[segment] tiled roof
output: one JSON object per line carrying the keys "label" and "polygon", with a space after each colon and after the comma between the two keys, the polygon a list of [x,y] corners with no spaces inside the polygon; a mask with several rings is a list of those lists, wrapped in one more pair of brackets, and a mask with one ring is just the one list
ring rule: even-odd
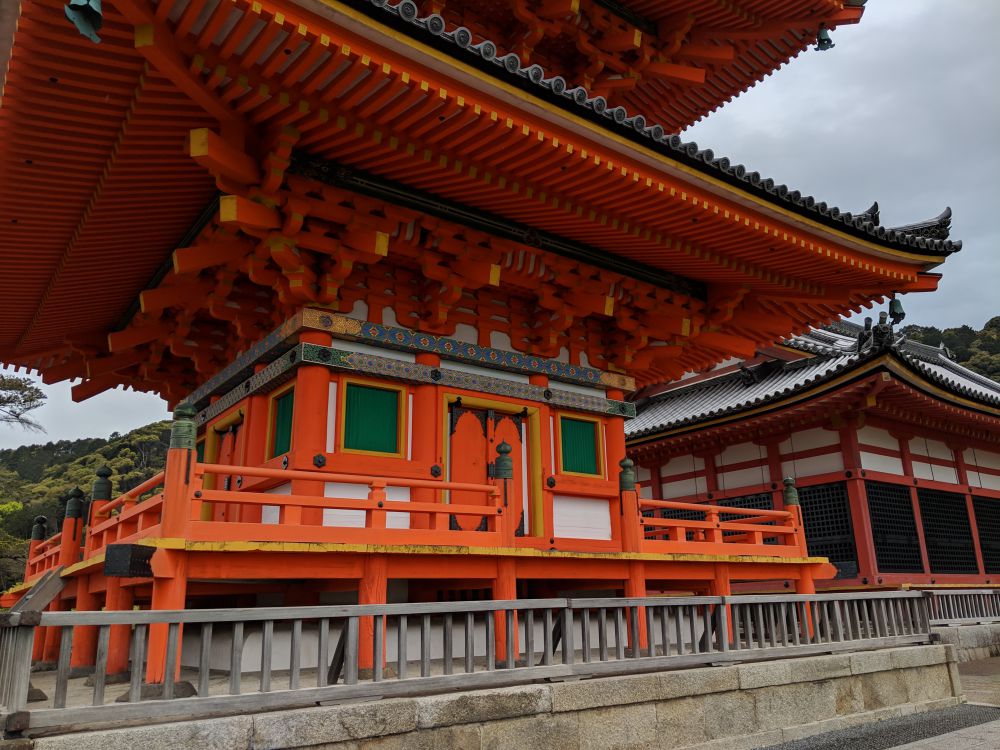
{"label": "tiled roof", "polygon": [[635,140],[655,145],[658,150],[671,158],[758,195],[775,204],[784,205],[801,214],[848,233],[907,251],[944,257],[961,249],[962,242],[922,234],[924,222],[909,226],[922,228],[913,232],[879,226],[877,206],[874,213],[852,214],[778,183],[724,157],[717,157],[711,149],[701,149],[696,142],[685,142],[679,136],[667,134],[661,125],[649,122],[642,113],[630,114],[623,106],[609,107],[603,96],[592,96],[583,86],[574,86],[558,75],[551,76],[538,64],[523,66],[519,57],[512,52],[499,57],[496,44],[488,40],[473,45],[473,34],[464,27],[447,29],[445,20],[437,13],[420,18],[417,4],[410,0],[391,5],[385,0],[368,0],[371,11],[381,20],[397,26],[412,36],[440,47],[451,55],[489,70],[495,76],[515,81],[531,93],[553,100]]}
{"label": "tiled roof", "polygon": [[[751,373],[757,371],[759,377],[749,377],[740,371],[672,390],[637,406],[637,418],[626,422],[627,438],[635,438],[665,429],[671,429],[746,410],[778,400],[809,388],[883,354],[882,349],[856,354],[856,335],[862,327],[842,322],[823,330],[818,329],[786,341],[786,345],[816,355],[810,358],[783,363],[768,372],[767,363],[750,368]],[[1000,406],[1000,384],[965,368],[949,359],[945,350],[904,339],[890,348],[890,352],[924,377],[949,391],[988,405]]]}

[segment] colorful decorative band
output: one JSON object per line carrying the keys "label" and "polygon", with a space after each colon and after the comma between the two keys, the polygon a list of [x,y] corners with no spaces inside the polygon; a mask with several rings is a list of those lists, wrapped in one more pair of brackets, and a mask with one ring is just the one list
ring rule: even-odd
{"label": "colorful decorative band", "polygon": [[335,336],[388,347],[414,353],[433,353],[447,359],[525,374],[542,374],[552,379],[600,388],[612,388],[630,391],[635,389],[635,379],[622,374],[604,371],[589,366],[575,365],[519,352],[478,345],[456,339],[353,319],[327,311],[307,308],[302,311],[303,326],[327,331]]}
{"label": "colorful decorative band", "polygon": [[237,357],[233,362],[194,391],[184,401],[198,408],[205,406],[211,396],[227,391],[248,378],[258,363],[276,361],[293,346],[295,337],[301,330],[322,330],[336,337],[414,353],[433,353],[447,359],[524,374],[541,374],[555,380],[598,388],[608,388],[635,391],[635,379],[626,375],[492,347],[485,347],[450,338],[358,320],[331,311],[313,308],[305,308]]}
{"label": "colorful decorative band", "polygon": [[201,425],[221,414],[247,397],[272,390],[290,379],[300,364],[319,364],[333,369],[350,371],[412,383],[432,384],[544,403],[567,409],[632,418],[636,413],[634,404],[576,392],[527,384],[479,374],[397,360],[366,353],[352,352],[311,344],[299,344],[198,413],[197,420]]}

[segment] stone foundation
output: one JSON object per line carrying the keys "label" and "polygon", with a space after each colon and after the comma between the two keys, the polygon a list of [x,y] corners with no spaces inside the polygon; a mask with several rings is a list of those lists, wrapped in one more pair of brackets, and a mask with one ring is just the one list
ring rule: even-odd
{"label": "stone foundation", "polygon": [[965,625],[932,628],[932,633],[939,638],[940,643],[954,645],[958,662],[975,661],[1000,656],[1000,623],[993,624]]}
{"label": "stone foundation", "polygon": [[351,750],[444,750],[544,748],[550,750],[597,748],[697,748],[701,750],[735,750],[765,746],[822,732],[960,703],[962,696],[953,646],[932,645],[645,674],[339,705],[38,738],[32,741],[34,750],[87,750],[112,747],[166,747],[197,750],[316,748]]}

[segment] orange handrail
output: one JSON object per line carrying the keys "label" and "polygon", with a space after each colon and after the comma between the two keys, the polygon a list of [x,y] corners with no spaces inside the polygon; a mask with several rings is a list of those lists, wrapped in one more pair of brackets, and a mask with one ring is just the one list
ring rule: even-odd
{"label": "orange handrail", "polygon": [[232,475],[240,475],[256,477],[294,480],[324,481],[372,485],[381,487],[390,486],[462,491],[478,491],[493,495],[500,495],[500,488],[496,486],[467,483],[412,478],[378,477],[367,475],[284,469],[200,463],[195,466],[195,474]]}
{"label": "orange handrail", "polygon": [[95,516],[98,517],[109,517],[112,511],[123,506],[126,502],[137,500],[139,496],[163,484],[164,478],[164,472],[162,471],[119,496],[118,498],[105,504]]}

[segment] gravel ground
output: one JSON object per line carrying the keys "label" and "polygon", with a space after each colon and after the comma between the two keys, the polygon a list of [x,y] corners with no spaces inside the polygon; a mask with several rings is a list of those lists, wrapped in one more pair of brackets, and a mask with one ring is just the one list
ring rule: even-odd
{"label": "gravel ground", "polygon": [[921,713],[856,727],[817,735],[800,740],[769,746],[766,750],[886,750],[917,741],[988,722],[1000,720],[1000,707],[964,704],[956,707]]}

